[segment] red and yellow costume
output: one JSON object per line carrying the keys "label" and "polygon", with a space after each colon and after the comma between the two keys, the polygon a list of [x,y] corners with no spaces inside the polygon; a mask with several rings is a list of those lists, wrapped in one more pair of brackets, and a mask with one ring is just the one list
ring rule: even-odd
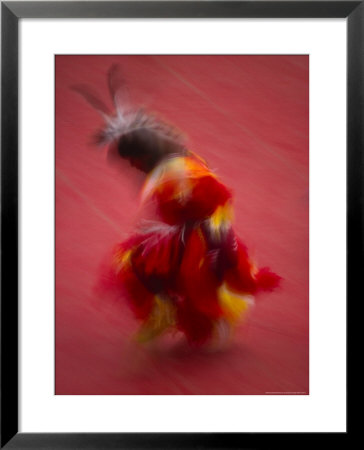
{"label": "red and yellow costume", "polygon": [[142,202],[155,200],[160,221],[149,222],[134,235],[116,247],[112,264],[112,282],[119,290],[123,289],[135,315],[142,323],[137,337],[142,341],[147,341],[169,330],[181,331],[185,335],[190,344],[199,345],[213,338],[226,338],[240,318],[244,316],[259,290],[271,290],[277,286],[280,278],[266,268],[258,270],[248,257],[246,248],[236,236],[232,228],[232,218],[231,193],[209,169],[203,160],[192,154],[185,156],[176,156],[163,160],[147,177],[142,192]]}
{"label": "red and yellow costume", "polygon": [[[130,108],[127,101],[123,101],[124,91],[124,79],[118,65],[112,65],[108,73],[108,85],[115,109],[113,113],[87,86],[79,85],[72,87],[79,93],[100,113],[106,125],[95,135],[95,142],[102,146],[110,145],[110,149],[117,148],[122,157],[132,160],[151,155],[154,151],[169,148],[168,156],[164,158],[149,172],[142,191],[142,202],[153,200],[157,206],[159,221],[149,223],[130,238],[116,247],[111,267],[104,282],[120,295],[123,291],[141,325],[138,335],[140,341],[150,340],[168,330],[183,332],[190,344],[202,344],[212,338],[224,341],[240,318],[244,316],[259,290],[272,290],[277,286],[280,278],[265,268],[258,270],[248,257],[246,248],[236,236],[232,228],[232,218],[231,193],[208,168],[205,162],[192,153],[186,152],[182,136],[172,127],[141,109]],[[127,149],[131,139],[134,143],[133,152]]]}

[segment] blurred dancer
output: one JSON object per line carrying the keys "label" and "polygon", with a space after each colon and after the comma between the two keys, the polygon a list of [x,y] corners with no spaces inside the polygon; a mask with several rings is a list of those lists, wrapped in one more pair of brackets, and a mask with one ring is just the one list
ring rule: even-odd
{"label": "blurred dancer", "polygon": [[82,86],[75,87],[104,117],[105,127],[97,133],[96,139],[98,144],[109,146],[110,151],[127,160],[146,175],[141,194],[141,203],[152,200],[156,203],[158,220],[142,222],[139,230],[128,239],[115,247],[106,284],[121,295],[125,294],[136,317],[141,323],[137,336],[140,342],[148,341],[169,331],[181,331],[191,345],[200,345],[210,341],[225,343],[230,337],[235,326],[253,304],[255,294],[261,290],[273,290],[281,279],[267,268],[258,269],[248,256],[246,247],[236,236],[232,227],[232,194],[209,168],[206,162],[186,148],[183,138],[174,128],[142,110],[128,106],[123,94],[124,84],[117,66],[112,66],[107,79],[116,111],[111,113],[103,103]]}

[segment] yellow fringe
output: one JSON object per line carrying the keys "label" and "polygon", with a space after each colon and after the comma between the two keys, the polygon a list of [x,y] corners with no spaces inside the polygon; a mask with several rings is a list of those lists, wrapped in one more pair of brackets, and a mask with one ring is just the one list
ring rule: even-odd
{"label": "yellow fringe", "polygon": [[225,318],[233,325],[241,318],[245,315],[249,307],[252,302],[252,297],[246,294],[239,294],[232,291],[223,283],[218,290],[218,296],[220,305],[223,310]]}
{"label": "yellow fringe", "polygon": [[209,220],[210,227],[215,236],[220,237],[221,231],[229,227],[233,219],[233,211],[231,203],[228,200],[224,205],[218,206],[214,212],[211,216]]}
{"label": "yellow fringe", "polygon": [[130,265],[130,260],[132,253],[133,248],[126,251],[125,251],[121,249],[114,254],[113,259],[113,266],[118,274],[120,271]]}
{"label": "yellow fringe", "polygon": [[171,327],[173,328],[176,322],[176,313],[175,308],[171,301],[167,298],[160,298],[157,294],[154,298],[154,306],[151,314],[147,322],[144,324],[142,326],[138,332],[136,338],[140,342],[146,342],[162,334],[166,330]]}

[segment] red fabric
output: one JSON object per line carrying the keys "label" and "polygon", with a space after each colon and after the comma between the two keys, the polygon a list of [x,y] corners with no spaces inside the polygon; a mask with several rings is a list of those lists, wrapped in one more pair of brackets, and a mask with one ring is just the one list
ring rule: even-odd
{"label": "red fabric", "polygon": [[206,343],[212,335],[212,330],[213,328],[212,323],[208,316],[196,309],[192,303],[188,299],[178,306],[177,313],[177,326],[185,335],[190,345],[194,346],[198,346]]}
{"label": "red fabric", "polygon": [[133,270],[125,270],[120,276],[118,280],[120,284],[122,291],[126,290],[126,295],[128,302],[132,309],[137,319],[146,320],[149,316],[152,310],[153,306],[153,301],[154,297],[153,293],[148,290],[140,281]]}
{"label": "red fabric", "polygon": [[222,311],[219,305],[216,291],[218,287],[219,282],[211,269],[208,259],[208,250],[200,229],[194,229],[191,234],[186,245],[179,273],[179,287],[193,308],[210,319],[216,319],[222,315]]}
{"label": "red fabric", "polygon": [[274,273],[270,271],[270,269],[266,267],[260,269],[256,275],[256,281],[257,291],[259,290],[268,291],[272,291],[279,286],[281,279],[281,277]]}
{"label": "red fabric", "polygon": [[162,188],[157,191],[155,195],[161,217],[166,222],[170,224],[181,224],[190,221],[196,221],[210,216],[219,205],[223,205],[231,196],[230,191],[220,182],[212,176],[204,176],[199,178],[187,179],[193,186],[185,205],[182,206],[178,198],[173,198],[173,195],[176,191],[176,185],[178,180],[163,184]]}

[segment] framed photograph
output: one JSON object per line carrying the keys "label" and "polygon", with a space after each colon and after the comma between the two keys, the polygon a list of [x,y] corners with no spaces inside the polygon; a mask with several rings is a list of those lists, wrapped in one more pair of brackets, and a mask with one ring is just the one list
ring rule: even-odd
{"label": "framed photograph", "polygon": [[2,146],[1,445],[5,448],[194,448],[235,448],[261,446],[268,439],[308,439],[315,433],[333,433],[347,439],[347,300],[361,292],[358,283],[363,268],[362,243],[362,50],[363,6],[361,2],[153,2],[9,2],[2,2]]}

